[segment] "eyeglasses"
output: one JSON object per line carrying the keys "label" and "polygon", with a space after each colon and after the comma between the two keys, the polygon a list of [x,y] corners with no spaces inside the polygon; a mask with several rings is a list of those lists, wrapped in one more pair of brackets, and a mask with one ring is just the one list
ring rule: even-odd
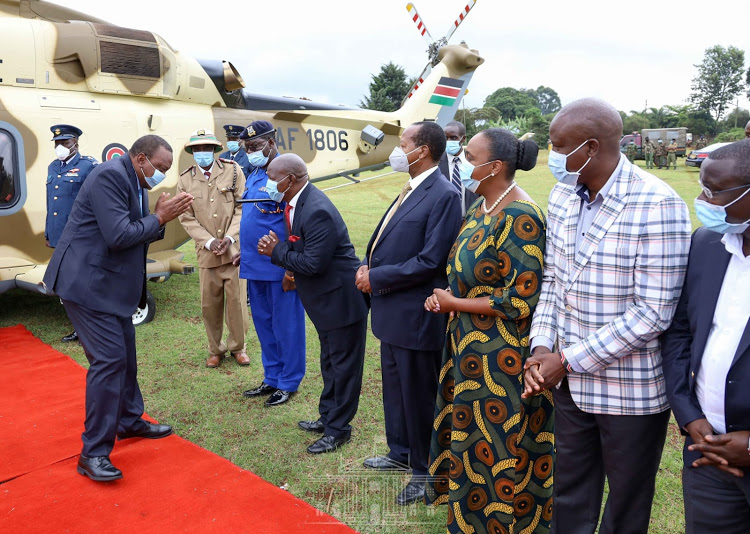
{"label": "eyeglasses", "polygon": [[710,189],[703,184],[700,179],[698,181],[702,189],[703,193],[707,198],[712,199],[716,195],[723,193],[729,192],[746,188],[750,186],[750,184],[747,184],[740,186],[718,191],[714,191]]}

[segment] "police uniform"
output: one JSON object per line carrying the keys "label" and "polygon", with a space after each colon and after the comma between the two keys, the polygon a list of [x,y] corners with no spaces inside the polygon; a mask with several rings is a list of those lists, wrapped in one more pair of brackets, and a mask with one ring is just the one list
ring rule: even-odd
{"label": "police uniform", "polygon": [[[195,164],[182,172],[178,180],[178,192],[184,191],[195,197],[192,206],[178,218],[195,243],[198,263],[202,314],[209,345],[209,358],[205,364],[209,367],[217,367],[228,349],[240,365],[246,365],[250,363],[245,352],[245,337],[249,322],[247,313],[245,284],[240,282],[238,268],[232,262],[232,256],[238,252],[241,205],[235,202],[242,197],[244,188],[242,171],[238,163],[228,160],[214,159],[208,171]],[[221,145],[210,130],[196,130],[184,148],[191,155],[195,145],[215,145],[214,153],[221,151]],[[222,256],[217,256],[209,248],[213,240],[221,240],[228,236],[233,242]],[[225,344],[222,339],[224,319],[229,332]]]}
{"label": "police uniform", "polygon": [[[282,288],[282,281],[285,275],[284,269],[271,263],[271,257],[258,254],[256,250],[259,239],[272,230],[283,240],[287,233],[284,211],[286,203],[274,203],[263,189],[268,179],[265,165],[253,169],[248,177],[243,198],[250,199],[269,198],[269,202],[244,204],[240,229],[240,244],[243,251],[240,266],[240,277],[247,279],[248,295],[254,324],[262,350],[261,357],[264,369],[264,383],[257,389],[246,392],[247,397],[270,393],[275,389],[287,392],[295,392],[304,376],[306,351],[305,322],[304,310],[296,290],[284,292]],[[255,121],[244,130],[241,139],[248,140],[275,131],[268,121]]]}
{"label": "police uniform", "polygon": [[[253,168],[249,162],[246,152],[240,147],[238,151],[234,153],[228,150],[220,154],[220,158],[236,161],[242,168],[245,179],[249,175]],[[244,130],[244,127],[235,125],[225,125],[224,128],[227,138],[239,137]]]}
{"label": "police uniform", "polygon": [[[46,185],[46,196],[47,214],[45,228],[45,238],[53,249],[57,245],[69,216],[76,197],[85,179],[98,163],[94,158],[76,153],[64,161],[56,159],[49,164]],[[61,124],[50,127],[54,136],[51,140],[78,139],[83,132],[74,126]]]}
{"label": "police uniform", "polygon": [[647,139],[644,145],[644,152],[646,163],[647,170],[653,168],[654,161],[655,147],[653,142],[647,138]]}

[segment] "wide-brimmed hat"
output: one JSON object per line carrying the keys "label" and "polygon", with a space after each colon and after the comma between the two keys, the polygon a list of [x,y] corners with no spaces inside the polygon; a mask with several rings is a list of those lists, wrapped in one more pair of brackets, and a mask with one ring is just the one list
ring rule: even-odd
{"label": "wide-brimmed hat", "polygon": [[203,129],[199,129],[191,134],[188,142],[186,143],[184,148],[187,153],[192,154],[194,146],[209,145],[214,145],[214,153],[219,152],[223,149],[223,145],[218,141],[215,135],[211,130]]}

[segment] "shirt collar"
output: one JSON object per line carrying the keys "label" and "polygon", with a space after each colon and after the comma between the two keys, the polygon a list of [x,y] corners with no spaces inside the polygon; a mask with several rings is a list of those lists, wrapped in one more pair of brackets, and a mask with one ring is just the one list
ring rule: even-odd
{"label": "shirt collar", "polygon": [[622,168],[626,159],[624,155],[621,154],[620,159],[617,166],[604,185],[599,191],[595,199],[589,199],[589,189],[583,184],[578,184],[575,190],[577,195],[589,204],[601,198],[603,200],[607,195],[616,181],[617,177],[622,172]]}
{"label": "shirt collar", "polygon": [[743,260],[747,259],[743,250],[743,243],[742,234],[734,233],[725,233],[721,240],[724,245],[726,250],[732,255],[736,256]]}
{"label": "shirt collar", "polygon": [[413,178],[410,177],[409,182],[412,190],[417,189],[425,180],[428,177],[434,172],[437,167],[437,165],[426,170],[422,173]]}
{"label": "shirt collar", "polygon": [[207,170],[202,167],[198,166],[199,169],[201,173],[205,176],[206,173],[213,173],[214,163],[212,163],[211,167],[208,169]]}
{"label": "shirt collar", "polygon": [[305,184],[297,193],[288,203],[292,208],[295,208],[301,194],[310,183],[309,179]]}

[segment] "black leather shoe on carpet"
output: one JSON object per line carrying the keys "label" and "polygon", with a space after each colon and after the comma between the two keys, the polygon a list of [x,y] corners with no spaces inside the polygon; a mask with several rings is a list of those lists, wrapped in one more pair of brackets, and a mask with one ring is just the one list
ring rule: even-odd
{"label": "black leather shoe on carpet", "polygon": [[304,430],[309,432],[320,433],[324,433],[324,425],[319,419],[314,421],[302,421],[298,422],[298,426]]}
{"label": "black leather shoe on carpet", "polygon": [[244,391],[243,394],[246,397],[252,397],[269,395],[277,391],[278,389],[263,382],[256,388]]}
{"label": "black leather shoe on carpet", "polygon": [[272,393],[269,397],[265,402],[265,406],[267,407],[280,405],[287,402],[295,392],[284,391],[279,389]]}
{"label": "black leather shoe on carpet", "polygon": [[71,342],[78,341],[78,335],[76,331],[75,330],[69,334],[66,335],[61,338],[62,342]]}
{"label": "black leather shoe on carpet", "polygon": [[123,432],[117,434],[117,438],[120,440],[131,438],[137,438],[158,439],[172,435],[172,427],[168,425],[150,423],[143,421],[141,426],[134,430],[130,430]]}
{"label": "black leather shoe on carpet", "polygon": [[340,438],[336,438],[333,436],[324,436],[312,444],[307,448],[307,452],[311,454],[318,454],[332,452],[350,440],[350,436]]}
{"label": "black leather shoe on carpet", "polygon": [[376,456],[365,459],[363,463],[364,467],[371,469],[390,471],[409,471],[410,467],[395,460],[394,460],[387,456]]}
{"label": "black leather shoe on carpet", "polygon": [[92,480],[100,482],[108,482],[123,478],[122,472],[113,466],[108,456],[92,457],[88,457],[81,455],[78,460],[77,468],[77,472],[82,475],[88,476]]}
{"label": "black leather shoe on carpet", "polygon": [[413,478],[412,479],[396,498],[396,504],[404,506],[420,501],[424,501],[425,493],[425,481],[418,481]]}

